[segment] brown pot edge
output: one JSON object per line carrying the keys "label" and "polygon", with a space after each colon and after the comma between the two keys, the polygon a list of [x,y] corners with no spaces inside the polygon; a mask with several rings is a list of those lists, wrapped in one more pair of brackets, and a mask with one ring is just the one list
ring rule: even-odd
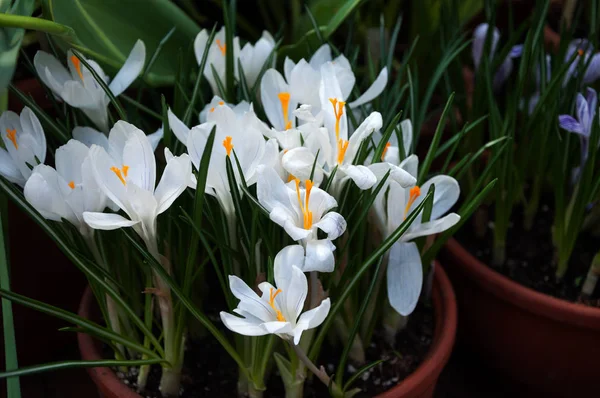
{"label": "brown pot edge", "polygon": [[560,322],[568,322],[582,327],[600,330],[600,309],[573,303],[542,293],[521,285],[496,271],[476,258],[455,239],[451,237],[445,245],[446,252],[457,260],[452,263],[458,267],[480,288],[491,293],[498,298],[530,313]]}

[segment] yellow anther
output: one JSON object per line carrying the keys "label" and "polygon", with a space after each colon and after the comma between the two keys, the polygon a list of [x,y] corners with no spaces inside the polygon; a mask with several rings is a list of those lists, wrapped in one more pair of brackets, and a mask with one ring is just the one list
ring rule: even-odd
{"label": "yellow anther", "polygon": [[409,199],[404,212],[404,218],[405,220],[407,216],[411,206],[412,206],[416,199],[421,195],[421,191],[419,186],[414,186],[416,187],[411,188],[409,194]]}
{"label": "yellow anther", "polygon": [[274,311],[275,311],[277,318],[278,321],[282,322],[286,322],[285,318],[282,314],[280,310],[279,311],[275,305],[274,301],[278,294],[282,293],[281,289],[278,289],[274,292],[273,293],[274,288],[271,288],[269,294],[269,304]]}
{"label": "yellow anther", "polygon": [[349,143],[349,141],[339,138],[337,141],[337,162],[338,164],[342,164],[344,160],[345,156]]}
{"label": "yellow anther", "polygon": [[78,58],[74,55],[73,54],[70,58],[70,59],[74,66],[81,80],[83,81],[83,75],[81,70],[81,66],[80,59]]}
{"label": "yellow anther", "polygon": [[336,138],[337,139],[339,139],[340,125],[341,118],[343,115],[345,103],[344,101],[339,101],[335,98],[331,98],[329,99],[333,107],[334,114],[336,118],[335,128]]}
{"label": "yellow anther", "polygon": [[213,106],[210,110],[211,113],[214,112],[215,108]]}
{"label": "yellow anther", "polygon": [[115,174],[119,179],[122,183],[124,185],[126,185],[126,181],[125,178],[127,175],[128,166],[123,165],[123,166],[122,170],[115,166],[114,166],[109,169],[115,173]]}
{"label": "yellow anther", "polygon": [[218,105],[224,105],[224,101],[220,101],[219,100]]}
{"label": "yellow anther", "polygon": [[11,129],[13,130],[6,128],[7,137],[13,144],[16,150],[17,148],[18,150],[18,146],[16,138],[16,133],[17,133],[16,129]]}
{"label": "yellow anther", "polygon": [[579,56],[583,56],[584,54],[584,50],[582,49],[578,49],[577,52]]}
{"label": "yellow anther", "polygon": [[230,156],[231,150],[233,149],[232,138],[231,136],[226,136],[225,140],[223,140],[222,145],[225,147],[227,156]]}
{"label": "yellow anther", "polygon": [[305,184],[306,188],[305,193],[305,200],[303,203],[300,193],[300,179],[295,178],[297,197],[300,209],[303,215],[303,225],[304,229],[308,229],[312,228],[313,220],[313,213],[309,209],[310,194],[314,184],[311,180],[305,180]]}
{"label": "yellow anther", "polygon": [[223,56],[225,56],[226,52],[226,44],[222,44],[220,40],[218,39],[216,39],[215,42],[218,47],[220,50]]}
{"label": "yellow anther", "polygon": [[287,130],[291,128],[291,122],[289,119],[289,109],[290,93],[286,92],[281,92],[277,95],[281,103],[282,111],[284,120],[284,124],[285,130]]}
{"label": "yellow anther", "polygon": [[75,189],[75,185],[74,181],[70,181],[68,184],[68,185],[71,189]]}
{"label": "yellow anther", "polygon": [[388,150],[391,145],[391,143],[389,142],[387,142],[381,156],[381,160],[383,163],[386,154]]}

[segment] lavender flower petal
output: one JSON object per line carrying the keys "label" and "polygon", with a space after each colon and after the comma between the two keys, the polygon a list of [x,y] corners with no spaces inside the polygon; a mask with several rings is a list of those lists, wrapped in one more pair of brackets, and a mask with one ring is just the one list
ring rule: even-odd
{"label": "lavender flower petal", "polygon": [[503,84],[511,73],[513,67],[513,63],[511,57],[507,57],[497,70],[494,76],[493,85],[493,90],[498,90]]}
{"label": "lavender flower petal", "polygon": [[559,126],[567,131],[575,133],[584,135],[585,134],[580,123],[571,116],[569,115],[559,115]]}
{"label": "lavender flower petal", "polygon": [[586,100],[588,108],[590,121],[593,121],[598,105],[598,96],[595,90],[589,87],[588,87],[586,91]]}
{"label": "lavender flower petal", "polygon": [[523,52],[524,45],[523,44],[520,44],[513,46],[510,51],[508,56],[511,58],[517,58],[521,56]]}
{"label": "lavender flower petal", "polygon": [[[475,70],[478,70],[483,55],[483,51],[487,34],[488,33],[489,25],[486,23],[481,23],[475,30],[473,36],[472,50],[472,54]],[[498,29],[494,27],[493,30],[492,37],[491,46],[489,54],[490,59],[492,59],[496,49],[497,44],[499,40],[500,36]]]}
{"label": "lavender flower petal", "polygon": [[[589,84],[595,82],[600,76],[600,53],[596,53],[598,54],[593,55],[591,61],[589,61],[588,67],[584,74],[583,81],[584,84]],[[587,58],[586,61],[587,63]]]}

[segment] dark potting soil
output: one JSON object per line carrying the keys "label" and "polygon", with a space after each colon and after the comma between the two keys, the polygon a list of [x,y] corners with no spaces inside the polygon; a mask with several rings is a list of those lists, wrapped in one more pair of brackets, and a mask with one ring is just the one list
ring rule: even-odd
{"label": "dark potting soil", "polygon": [[[366,352],[367,363],[372,363],[380,359],[383,361],[362,374],[352,386],[363,390],[356,396],[360,398],[372,397],[393,387],[415,371],[423,361],[431,345],[434,331],[434,315],[431,306],[421,303],[410,316],[407,325],[396,337],[396,346],[392,347],[387,343],[380,332],[375,332],[372,343]],[[234,361],[228,356],[214,339],[209,337],[187,343],[180,398],[215,397],[236,397],[238,368]],[[318,366],[324,365],[330,376],[337,368],[341,347],[332,347],[325,344]],[[140,393],[142,397],[153,398],[161,398],[158,388],[162,371],[159,366],[153,365],[149,375],[146,390]],[[309,373],[304,389],[304,398],[320,398],[329,396],[327,389],[315,376],[311,378]],[[268,387],[264,398],[281,398],[285,396],[285,391],[277,370],[274,365],[272,375],[267,383]],[[133,368],[127,373],[114,369],[118,377],[134,390],[138,390],[136,382],[139,368]],[[344,382],[360,369],[360,365],[354,366],[350,364],[346,367]]]}
{"label": "dark potting soil", "polygon": [[[542,204],[533,225],[532,230],[525,230],[522,223],[523,217],[523,208],[516,208],[508,231],[506,245],[506,260],[504,265],[494,269],[518,283],[542,293],[572,302],[576,302],[595,307],[600,307],[600,286],[596,287],[593,295],[585,300],[580,297],[581,288],[589,269],[592,260],[599,247],[600,240],[588,234],[583,233],[578,238],[569,263],[568,269],[562,280],[558,281],[555,276],[556,268],[556,261],[551,232],[553,217],[550,205]],[[484,263],[490,265],[492,260],[493,228],[493,223],[488,222],[485,236],[479,240],[470,228],[462,228],[457,235],[457,239],[467,250]]]}

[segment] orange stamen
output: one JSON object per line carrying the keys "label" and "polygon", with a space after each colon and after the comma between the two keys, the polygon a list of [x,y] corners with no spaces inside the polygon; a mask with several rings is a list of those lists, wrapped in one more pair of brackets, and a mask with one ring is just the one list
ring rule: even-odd
{"label": "orange stamen", "polygon": [[124,185],[126,185],[126,179],[125,181],[126,174],[126,170],[128,170],[128,166],[123,166],[123,170],[122,170],[117,167],[114,166],[109,169],[112,171],[113,171],[122,183]]}
{"label": "orange stamen", "polygon": [[416,186],[410,189],[409,198],[408,202],[405,208],[404,214],[404,218],[405,220],[411,207],[415,201],[421,194],[420,187]]}
{"label": "orange stamen", "polygon": [[81,80],[83,81],[83,75],[81,70],[81,66],[80,59],[73,55],[70,58],[70,59],[74,66]]}
{"label": "orange stamen", "polygon": [[336,135],[336,139],[339,139],[340,126],[340,122],[341,118],[343,115],[345,103],[344,101],[339,101],[335,98],[331,98],[329,99],[333,107],[335,118],[336,116],[335,131]]}
{"label": "orange stamen", "polygon": [[389,142],[387,142],[381,156],[381,160],[383,163],[386,154],[388,150],[388,149],[391,145],[391,143]]}
{"label": "orange stamen", "polygon": [[6,130],[7,136],[8,139],[12,142],[15,147],[15,149],[18,149],[18,146],[16,138],[16,129],[12,129],[12,130],[7,128]]}
{"label": "orange stamen", "polygon": [[304,205],[301,198],[300,191],[300,179],[295,178],[297,197],[300,209],[303,215],[303,223],[304,229],[309,229],[312,227],[313,219],[313,213],[309,209],[310,194],[314,184],[311,180],[305,180],[306,189],[305,192],[305,200]]}
{"label": "orange stamen", "polygon": [[68,185],[71,189],[75,189],[75,185],[74,181],[70,181],[68,184]]}
{"label": "orange stamen", "polygon": [[338,152],[337,157],[337,163],[341,165],[344,160],[345,156],[349,143],[349,141],[339,138],[337,142],[337,148]]}
{"label": "orange stamen", "polygon": [[289,119],[289,108],[290,94],[287,92],[282,92],[278,94],[278,97],[281,103],[282,111],[284,119],[285,130],[287,130],[291,128],[291,122]]}
{"label": "orange stamen", "polygon": [[128,173],[129,166],[125,165],[123,165],[122,168],[122,170],[124,177],[127,177]]}
{"label": "orange stamen", "polygon": [[584,54],[584,50],[582,49],[578,49],[577,53],[578,53],[579,56],[583,56]]}
{"label": "orange stamen", "polygon": [[220,101],[219,100],[218,105],[224,105],[224,101]]}
{"label": "orange stamen", "polygon": [[278,294],[282,293],[281,289],[277,289],[274,294],[273,292],[274,288],[271,288],[269,294],[269,304],[274,311],[275,311],[277,318],[278,321],[282,322],[286,322],[286,318],[282,315],[281,311],[276,308],[274,301]]}
{"label": "orange stamen", "polygon": [[232,138],[231,136],[226,136],[225,140],[223,140],[222,145],[225,147],[227,156],[230,156],[231,150],[233,149]]}
{"label": "orange stamen", "polygon": [[226,52],[226,44],[222,44],[220,40],[219,39],[215,39],[217,40],[215,41],[223,56],[225,56]]}
{"label": "orange stamen", "polygon": [[210,110],[211,113],[214,112],[215,108],[213,106]]}
{"label": "orange stamen", "polygon": [[294,180],[296,180],[296,177],[294,175],[290,174],[287,181],[288,183]]}

